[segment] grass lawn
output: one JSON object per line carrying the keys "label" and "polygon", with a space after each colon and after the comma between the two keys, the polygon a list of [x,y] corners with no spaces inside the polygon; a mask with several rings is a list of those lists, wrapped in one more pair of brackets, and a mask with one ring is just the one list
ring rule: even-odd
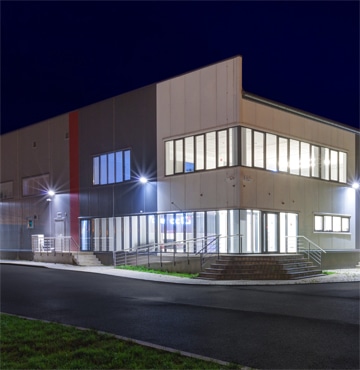
{"label": "grass lawn", "polygon": [[198,276],[199,274],[179,273],[175,272],[171,272],[160,270],[151,269],[144,266],[120,265],[122,266],[116,266],[117,269],[122,269],[135,271],[146,272],[152,273],[159,274],[174,276],[190,278],[194,278]]}
{"label": "grass lawn", "polygon": [[173,353],[147,347],[131,342],[118,339],[110,334],[104,334],[89,330],[83,330],[55,323],[47,323],[40,321],[24,319],[1,313],[0,317],[1,329],[0,343],[1,347],[0,369],[245,369],[238,365],[222,365],[215,362],[210,362],[181,355],[180,353]]}

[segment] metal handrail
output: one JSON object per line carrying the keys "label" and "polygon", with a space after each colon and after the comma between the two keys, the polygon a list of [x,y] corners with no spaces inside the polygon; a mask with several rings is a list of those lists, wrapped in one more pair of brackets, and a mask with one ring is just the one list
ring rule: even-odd
{"label": "metal handrail", "polygon": [[[69,252],[67,253],[74,252],[78,252],[80,249],[79,245],[72,236],[67,236],[47,237],[40,235],[34,235],[32,242],[32,248],[33,252],[39,252],[54,253],[58,252],[62,253]],[[76,248],[72,248],[73,245]]]}
{"label": "metal handrail", "polygon": [[[189,246],[197,241],[202,241],[202,246],[201,251],[204,247],[204,241],[215,236],[213,234],[208,236],[200,237],[182,240],[178,240],[164,243],[153,243],[136,247],[132,249],[119,251],[113,251],[113,257],[114,265],[125,265],[129,264],[138,265],[139,263],[143,264],[147,262],[148,268],[150,265],[150,256],[152,255],[158,257],[161,267],[163,264],[164,258],[170,257],[170,259],[175,266],[176,264],[176,257],[180,258],[186,257],[189,265],[190,261],[190,255],[194,255],[198,253],[195,249],[192,253]],[[179,247],[183,247],[182,251],[177,250]],[[168,251],[168,249],[172,249],[172,251]]]}
{"label": "metal handrail", "polygon": [[[287,238],[296,238],[297,240],[297,248],[298,252],[305,254],[308,258],[308,260],[312,259],[313,261],[321,267],[322,253],[326,253],[327,252],[323,249],[321,247],[305,236],[301,235],[297,235],[299,236],[284,236]],[[299,242],[300,238],[303,238],[308,244],[308,248],[302,246]],[[312,250],[311,245],[315,247],[317,249],[313,249]]]}

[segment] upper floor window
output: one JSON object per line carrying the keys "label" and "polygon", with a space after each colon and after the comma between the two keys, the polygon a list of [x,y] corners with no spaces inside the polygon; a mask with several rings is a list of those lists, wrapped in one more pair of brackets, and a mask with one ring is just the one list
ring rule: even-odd
{"label": "upper floor window", "polygon": [[6,182],[0,183],[0,201],[3,200],[13,198],[13,181],[10,181]]}
{"label": "upper floor window", "polygon": [[104,154],[93,157],[93,185],[102,185],[122,182],[127,181],[131,179],[131,154],[130,150],[121,150],[123,151],[118,151]]}
{"label": "upper floor window", "polygon": [[242,127],[241,130],[241,164],[244,166],[262,168],[273,171],[278,171],[308,177],[320,178],[324,180],[346,183],[347,179],[347,154],[344,152],[324,147],[320,147],[309,143],[293,139],[281,137],[276,135]]}
{"label": "upper floor window", "polygon": [[238,165],[238,129],[236,127],[217,131],[213,131],[193,136],[165,141],[165,175],[171,175],[213,169]]}

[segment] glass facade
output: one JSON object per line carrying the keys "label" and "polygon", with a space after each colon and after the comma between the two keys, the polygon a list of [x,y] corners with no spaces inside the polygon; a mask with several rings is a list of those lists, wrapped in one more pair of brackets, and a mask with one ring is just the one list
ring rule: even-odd
{"label": "glass facade", "polygon": [[[133,250],[140,246],[158,244],[163,251],[171,251],[196,253],[205,248],[204,237],[219,236],[217,245],[212,245],[213,250],[217,246],[221,253],[296,253],[296,239],[287,236],[296,236],[298,231],[298,215],[294,213],[282,212],[266,212],[248,209],[233,209],[231,210],[214,210],[194,212],[183,212],[141,215],[107,218],[97,218],[89,220],[81,220],[81,236],[82,250],[90,250],[106,252],[126,250]],[[343,217],[330,219],[332,227],[345,229],[349,225],[349,221]],[[175,243],[185,240],[189,241],[184,245]],[[329,220],[321,221],[325,225]]]}

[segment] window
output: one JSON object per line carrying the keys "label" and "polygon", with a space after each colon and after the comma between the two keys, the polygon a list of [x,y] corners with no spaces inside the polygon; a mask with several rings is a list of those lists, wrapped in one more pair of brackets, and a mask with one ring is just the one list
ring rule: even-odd
{"label": "window", "polygon": [[333,181],[338,181],[338,153],[339,152],[332,150],[330,152],[330,179]]}
{"label": "window", "polygon": [[329,149],[327,148],[323,148],[322,146],[321,151],[321,162],[322,160],[321,167],[321,178],[325,180],[329,180],[329,167],[330,169]]}
{"label": "window", "polygon": [[261,132],[254,131],[254,165],[255,167],[264,168],[264,134]]}
{"label": "window", "polygon": [[216,147],[215,136],[215,132],[208,132],[210,133],[206,133],[206,168],[207,170],[216,168]]}
{"label": "window", "polygon": [[279,159],[278,161],[279,163],[279,171],[286,172],[288,172],[288,139],[279,137]]}
{"label": "window", "polygon": [[266,136],[266,169],[269,170],[273,171],[277,171],[277,139],[276,135],[271,134],[267,133]]}
{"label": "window", "polygon": [[299,163],[300,165],[299,156],[299,141],[291,139],[290,140],[290,157],[289,161],[290,173],[292,174],[299,175]]}
{"label": "window", "polygon": [[204,165],[205,161],[204,152],[204,135],[198,135],[200,136],[196,136],[196,167],[195,165],[196,170],[202,170],[205,168]]}
{"label": "window", "polygon": [[347,154],[343,152],[339,152],[339,182],[346,183],[347,179]]}
{"label": "window", "polygon": [[350,230],[350,217],[341,215],[314,215],[314,232],[320,232],[348,233]]}
{"label": "window", "polygon": [[227,140],[227,130],[222,130],[224,131],[219,131],[217,137],[217,154],[218,160],[217,167],[223,167],[227,166],[227,151],[228,147]]}
{"label": "window", "polygon": [[314,177],[318,178],[320,175],[320,148],[316,146],[311,146],[311,173],[312,177]]}
{"label": "window", "polygon": [[130,150],[126,150],[124,151],[120,151],[104,154],[97,156],[93,157],[93,185],[103,185],[122,182],[125,181],[130,180],[131,176],[131,161]]}
{"label": "window", "polygon": [[301,143],[301,176],[304,176],[309,177],[310,175],[310,144],[302,142]]}
{"label": "window", "polygon": [[252,165],[252,130],[247,128],[241,128],[241,156],[242,160],[241,163],[243,166],[247,166],[251,167]]}
{"label": "window", "polygon": [[192,136],[190,137],[185,138],[185,172],[194,172],[195,167],[194,166],[194,137]]}
{"label": "window", "polygon": [[183,173],[189,173],[197,171],[213,169],[238,165],[238,130],[236,126],[232,128],[217,131],[213,131],[198,135],[181,138],[173,140],[169,140],[165,142],[165,176]]}

